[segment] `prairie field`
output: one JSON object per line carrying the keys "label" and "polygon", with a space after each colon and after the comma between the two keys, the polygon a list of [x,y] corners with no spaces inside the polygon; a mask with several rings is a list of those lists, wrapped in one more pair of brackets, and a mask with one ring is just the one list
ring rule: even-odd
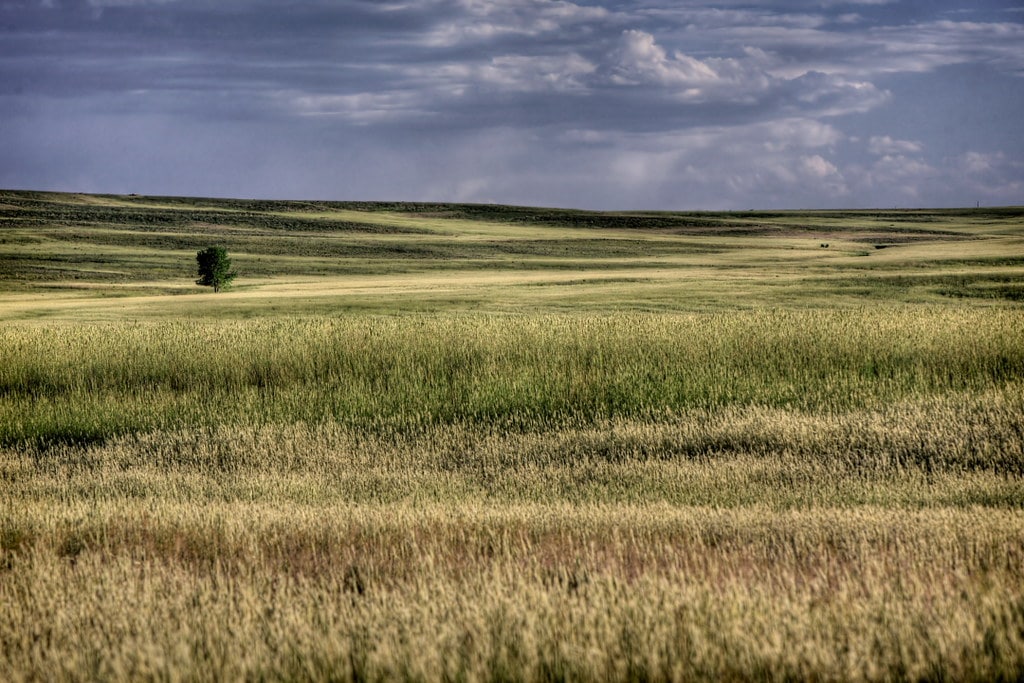
{"label": "prairie field", "polygon": [[[1017,680],[1024,678],[1024,209],[695,213],[606,213],[485,205],[262,201],[81,195],[0,191],[0,681],[245,680],[380,681]],[[231,289],[215,294],[194,284],[198,249],[225,245],[239,274]]]}

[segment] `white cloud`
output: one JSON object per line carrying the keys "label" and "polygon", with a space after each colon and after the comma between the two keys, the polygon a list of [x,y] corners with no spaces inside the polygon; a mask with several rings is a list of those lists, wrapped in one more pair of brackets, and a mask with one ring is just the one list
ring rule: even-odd
{"label": "white cloud", "polygon": [[799,161],[799,172],[802,180],[812,187],[819,188],[828,199],[832,201],[839,197],[843,197],[849,195],[849,188],[845,178],[836,165],[819,154],[802,157]]}
{"label": "white cloud", "polygon": [[457,0],[456,5],[462,15],[440,24],[429,31],[421,38],[424,44],[433,47],[453,47],[461,44],[479,42],[505,35],[534,36],[561,31],[574,24],[601,20],[609,16],[609,11],[602,7],[584,6],[562,0],[505,0],[499,3],[488,0]]}
{"label": "white cloud", "polygon": [[978,174],[991,171],[993,167],[999,164],[1005,160],[1005,156],[1001,154],[986,154],[972,151],[967,153],[962,156],[961,161],[963,167],[966,172],[972,174]]}
{"label": "white cloud", "polygon": [[[923,21],[874,25],[863,21],[855,14],[837,14],[832,21],[845,26],[841,32],[830,30],[828,22],[819,15],[798,15],[802,21],[769,20],[760,17],[758,12],[703,12],[691,14],[696,20],[687,26],[686,36],[706,44],[713,41],[718,52],[738,52],[753,45],[774,59],[764,69],[777,77],[794,78],[811,71],[837,75],[852,79],[871,79],[879,75],[897,73],[926,73],[944,66],[968,63],[987,63],[1011,73],[1024,72],[1024,24],[1012,22]],[[808,16],[821,18],[820,22],[807,21]],[[795,15],[784,13],[789,19]]]}
{"label": "white cloud", "polygon": [[702,60],[677,51],[670,55],[649,33],[632,29],[623,32],[617,49],[609,55],[606,71],[611,84],[623,86],[649,85],[658,86],[680,101],[694,103],[745,103],[753,106],[772,99],[782,103],[790,116],[814,112],[819,115],[832,116],[873,109],[886,100],[888,95],[869,82],[816,72],[804,73],[795,78],[772,76],[766,69],[774,58],[758,48],[746,48],[739,58],[709,58]]}
{"label": "white cloud", "polygon": [[868,149],[872,154],[880,156],[887,156],[903,154],[911,154],[920,153],[923,148],[921,143],[912,141],[894,139],[889,136],[872,136],[869,141]]}
{"label": "white cloud", "polygon": [[1006,204],[1019,204],[1024,202],[1024,161],[1011,158],[1003,152],[987,152],[969,151],[954,160],[953,169],[964,181],[969,192],[988,201],[993,201]]}
{"label": "white cloud", "polygon": [[852,168],[850,174],[857,187],[866,194],[871,193],[887,197],[889,201],[916,200],[922,197],[927,189],[933,186],[940,178],[942,172],[921,159],[900,154],[887,154],[875,160],[869,166]]}
{"label": "white cloud", "polygon": [[864,55],[853,63],[862,68],[868,68],[876,72],[926,72],[941,66],[974,62],[987,62],[1014,71],[1024,70],[1024,25],[1005,22],[999,23],[956,22],[946,20],[877,28],[866,34],[866,41],[882,50],[874,56]]}
{"label": "white cloud", "polygon": [[675,25],[684,27],[690,31],[703,31],[731,27],[758,26],[783,27],[794,29],[810,29],[817,28],[827,23],[827,18],[819,13],[779,12],[775,10],[731,9],[718,6],[702,7],[698,5],[678,3],[667,7],[656,7],[640,9],[633,13],[633,17],[654,19],[665,25]]}
{"label": "white cloud", "polygon": [[623,135],[576,132],[569,140],[582,142],[580,148],[589,150],[588,165],[594,175],[588,181],[596,187],[607,188],[602,192],[613,206],[622,194],[643,198],[651,205],[708,208],[732,208],[752,206],[782,206],[797,200],[807,206],[834,205],[849,193],[848,184],[838,164],[831,157],[830,148],[843,139],[842,133],[833,127],[810,119],[789,119],[773,122],[734,126],[708,126],[664,133]]}
{"label": "white cloud", "polygon": [[838,170],[836,166],[819,155],[814,155],[801,157],[800,163],[805,175],[818,179],[822,179],[831,176],[838,176]]}
{"label": "white cloud", "polygon": [[340,95],[302,94],[284,92],[278,94],[278,99],[284,101],[289,109],[301,116],[333,117],[345,119],[356,124],[365,125],[414,116],[421,116],[427,113],[422,107],[422,97],[416,92],[368,92]]}
{"label": "white cloud", "polygon": [[461,170],[459,181],[439,177],[427,194],[434,198],[456,197],[465,201],[486,201],[498,196],[517,203],[566,206],[581,205],[602,208],[732,208],[842,205],[849,193],[848,183],[830,147],[842,139],[840,131],[810,119],[791,120],[735,126],[708,126],[657,133],[624,133],[617,131],[577,129],[541,134],[506,128],[489,133],[475,132],[447,148],[447,162]]}
{"label": "white cloud", "polygon": [[795,91],[795,100],[799,102],[798,111],[809,114],[813,112],[821,116],[838,116],[851,113],[863,113],[874,109],[887,101],[891,95],[886,91],[880,90],[870,82],[866,81],[851,80],[839,75],[811,72],[788,82]]}
{"label": "white cloud", "polygon": [[474,64],[449,65],[436,70],[441,79],[460,84],[459,93],[475,84],[490,86],[501,90],[527,92],[560,91],[577,91],[585,88],[585,78],[596,70],[596,66],[576,53],[563,55],[541,56],[507,55],[495,57],[486,63]]}
{"label": "white cloud", "polygon": [[88,0],[88,4],[92,7],[104,8],[107,7],[123,7],[142,6],[161,5],[175,2],[177,0]]}
{"label": "white cloud", "polygon": [[[465,58],[442,63],[397,65],[385,71],[393,87],[359,95],[341,94],[331,99],[319,95],[314,107],[304,103],[304,110],[351,111],[362,105],[376,117],[399,115],[404,109],[418,116],[423,109],[441,112],[471,107],[478,111],[488,93],[561,93],[593,98],[593,106],[572,111],[560,110],[565,119],[559,123],[587,124],[591,117],[602,118],[608,109],[630,101],[635,109],[657,108],[664,114],[691,112],[692,126],[715,117],[714,107],[729,107],[744,120],[839,115],[867,111],[886,101],[888,95],[868,82],[822,73],[808,73],[792,79],[769,75],[764,68],[774,57],[757,48],[748,48],[735,58],[697,58],[679,51],[669,52],[648,32],[627,28],[610,49],[588,55],[557,45],[546,45],[543,50],[512,52],[475,60]],[[668,120],[662,127],[675,128],[674,122]],[[690,104],[701,108],[683,109]]]}
{"label": "white cloud", "polygon": [[660,85],[689,87],[720,81],[720,75],[706,63],[678,52],[671,57],[667,55],[665,50],[656,43],[653,35],[639,30],[627,30],[623,32],[620,47],[612,56],[612,73],[611,78],[614,83],[632,85],[652,82]]}
{"label": "white cloud", "polygon": [[816,120],[804,118],[791,118],[759,124],[751,129],[757,133],[765,140],[764,147],[771,151],[794,150],[807,150],[833,146],[843,141],[844,135],[835,127]]}

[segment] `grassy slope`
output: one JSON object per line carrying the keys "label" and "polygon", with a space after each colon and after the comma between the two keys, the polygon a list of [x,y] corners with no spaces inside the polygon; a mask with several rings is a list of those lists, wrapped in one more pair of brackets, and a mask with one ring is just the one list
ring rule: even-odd
{"label": "grassy slope", "polygon": [[[0,210],[0,679],[418,680],[1020,679],[1024,669],[1024,211],[599,213],[495,206],[272,202],[2,192]],[[234,291],[215,295],[193,285],[195,252],[213,242],[227,245],[241,274]]]}
{"label": "grassy slope", "polygon": [[[57,317],[110,319],[127,312],[141,316],[223,316],[304,313],[484,310],[491,312],[539,311],[698,310],[766,306],[853,306],[883,301],[940,303],[959,297],[978,303],[1020,300],[1024,295],[1024,211],[1012,209],[965,211],[713,213],[604,213],[492,206],[281,202],[60,195],[4,192],[0,202],[0,318]],[[194,285],[194,253],[212,242],[227,246],[241,275],[234,292],[211,298]],[[111,303],[106,297],[129,297]]]}

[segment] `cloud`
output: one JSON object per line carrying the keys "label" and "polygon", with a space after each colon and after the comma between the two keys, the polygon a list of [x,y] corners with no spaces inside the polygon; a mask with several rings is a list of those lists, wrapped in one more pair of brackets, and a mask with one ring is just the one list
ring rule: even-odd
{"label": "cloud", "polygon": [[304,92],[300,89],[287,89],[299,113],[336,116],[358,122],[400,123],[404,119],[421,122],[428,116],[438,125],[465,126],[506,125],[508,112],[515,108],[523,125],[557,125],[597,129],[601,127],[671,131],[677,128],[730,120],[736,123],[799,116],[836,116],[869,110],[883,104],[889,96],[870,83],[822,73],[807,73],[795,78],[772,77],[763,68],[771,59],[753,47],[737,57],[698,59],[677,50],[670,54],[650,33],[628,28],[602,47],[578,46],[584,53],[545,44],[530,53],[489,54],[479,58],[472,53],[421,64],[397,64],[378,69],[372,90],[342,93]]}
{"label": "cloud", "polygon": [[936,169],[921,159],[899,154],[883,156],[868,167],[861,178],[861,182],[870,187],[884,188],[890,192],[895,190],[909,197],[917,197],[921,195],[920,187],[924,181],[933,179],[939,174]]}
{"label": "cloud", "polygon": [[921,156],[910,153],[898,153],[893,147],[893,152],[880,156],[866,165],[850,164],[845,172],[853,196],[876,196],[875,205],[900,205],[909,202],[922,205],[945,206],[967,206],[979,201],[998,204],[1018,204],[1024,196],[1024,163],[1014,161],[1001,152],[985,153],[972,151],[936,162],[930,162]]}
{"label": "cloud", "polygon": [[839,116],[852,113],[865,113],[885,103],[889,97],[889,93],[878,88],[869,81],[851,80],[841,76],[819,72],[809,72],[799,77],[788,81],[786,91],[791,92],[791,107],[806,114],[814,113],[820,116]]}
{"label": "cloud", "polygon": [[752,129],[752,134],[761,134],[766,141],[764,145],[766,149],[773,151],[792,149],[799,150],[808,150],[834,146],[844,141],[845,135],[833,125],[809,118],[790,118],[756,125]]}
{"label": "cloud", "polygon": [[966,181],[967,190],[980,198],[1001,203],[1019,203],[1024,196],[1024,161],[1010,157],[1003,152],[988,152],[968,151],[953,161],[953,172],[958,172]]}
{"label": "cloud", "polygon": [[606,208],[621,206],[632,196],[638,199],[634,206],[671,205],[712,209],[784,206],[793,201],[805,206],[820,206],[826,201],[834,203],[848,194],[847,183],[838,165],[832,157],[845,136],[833,126],[809,119],[794,119],[734,126],[706,126],[667,133],[645,133],[625,135],[596,131],[572,131],[566,135],[566,147],[555,147],[560,155],[579,155],[589,162],[579,166],[589,169],[585,182],[602,189]]}
{"label": "cloud", "polygon": [[641,8],[634,13],[634,17],[654,20],[662,26],[678,26],[690,31],[700,31],[733,27],[780,27],[794,29],[813,29],[823,26],[828,20],[825,14],[810,12],[780,12],[775,9],[730,9],[719,3],[709,6],[703,6],[699,3],[690,4],[674,3],[661,6]]}
{"label": "cloud", "polygon": [[422,44],[432,47],[452,47],[460,45],[484,42],[508,35],[531,37],[547,33],[558,33],[575,24],[602,20],[609,16],[609,10],[599,6],[585,6],[562,0],[504,0],[498,3],[487,0],[456,0],[453,5],[452,16],[425,33],[422,38]]}
{"label": "cloud", "polygon": [[814,155],[801,157],[800,163],[805,175],[819,180],[833,176],[839,176],[838,168],[832,163],[828,161],[820,155]]}
{"label": "cloud", "polygon": [[762,16],[762,10],[682,10],[676,17],[689,22],[685,36],[705,43],[715,42],[718,51],[737,52],[754,45],[775,60],[767,70],[776,76],[791,77],[813,71],[864,79],[895,73],[926,73],[945,66],[983,62],[1011,73],[1024,73],[1024,25],[1016,22],[998,21],[978,22],[942,20],[872,23],[860,14],[790,14]]}
{"label": "cloud", "polygon": [[88,4],[93,7],[100,8],[125,7],[141,7],[166,4],[177,0],[88,0]]}
{"label": "cloud", "polygon": [[868,149],[873,154],[881,156],[888,156],[902,154],[910,154],[922,152],[922,143],[903,140],[896,140],[888,136],[872,136],[869,141]]}
{"label": "cloud", "polygon": [[721,78],[709,65],[677,51],[670,59],[662,47],[656,43],[653,35],[637,30],[627,30],[623,32],[621,46],[612,56],[613,62],[611,80],[617,84],[633,85],[652,82],[662,85],[687,87],[716,82]]}
{"label": "cloud", "polygon": [[[893,203],[912,197],[944,204],[958,197],[1011,201],[1021,182],[1024,145],[1018,132],[1024,65],[1024,15],[995,3],[902,3],[877,0],[698,0],[682,3],[665,0],[376,0],[278,2],[264,0],[22,0],[0,4],[0,128],[11,142],[0,161],[0,179],[13,186],[50,177],[130,189],[136,178],[149,178],[153,192],[209,188],[209,192],[276,195],[285,186],[304,196],[334,196],[338,186],[362,196],[489,200],[613,207],[729,207]],[[951,107],[914,105],[924,93],[949,92]],[[266,162],[256,174],[252,146],[266,148]],[[276,167],[289,178],[270,182]],[[126,147],[121,131],[134,131]]]}
{"label": "cloud", "polygon": [[965,171],[970,174],[975,175],[987,173],[993,170],[993,168],[1005,162],[1005,156],[1001,153],[991,154],[987,154],[976,152],[968,152],[961,157],[961,163]]}
{"label": "cloud", "polygon": [[596,70],[596,66],[575,52],[570,54],[533,56],[523,55],[501,55],[480,63],[454,63],[431,67],[413,67],[406,71],[407,76],[420,76],[425,79],[433,77],[435,85],[452,94],[463,95],[472,88],[495,90],[527,92],[555,92],[582,91],[587,89],[586,78]]}
{"label": "cloud", "polygon": [[340,117],[357,124],[366,125],[393,120],[428,115],[426,111],[420,108],[421,100],[415,93],[398,91],[396,92],[367,92],[343,95],[291,94],[286,92],[278,94],[294,112],[301,116]]}
{"label": "cloud", "polygon": [[1024,73],[1024,25],[1006,22],[991,22],[985,23],[942,20],[916,23],[904,26],[876,27],[865,36],[866,44],[875,46],[879,51],[873,55],[866,54],[852,62],[855,67],[876,72],[924,72],[955,64],[983,62],[1010,72]]}
{"label": "cloud", "polygon": [[772,57],[758,48],[747,48],[736,58],[709,58],[702,60],[678,51],[669,55],[652,34],[632,29],[623,32],[619,47],[610,54],[606,69],[610,83],[621,86],[649,85],[662,87],[663,93],[684,102],[744,104],[759,107],[763,113],[782,111],[787,115],[815,113],[830,116],[870,110],[886,101],[887,94],[870,83],[818,72],[805,72],[792,79],[770,74]]}

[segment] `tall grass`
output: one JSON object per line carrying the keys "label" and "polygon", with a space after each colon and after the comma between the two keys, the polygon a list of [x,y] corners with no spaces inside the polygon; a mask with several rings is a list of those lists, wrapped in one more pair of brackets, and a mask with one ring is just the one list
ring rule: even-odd
{"label": "tall grass", "polygon": [[1024,436],[1022,430],[1024,395],[1016,388],[894,405],[882,411],[858,411],[837,416],[812,416],[758,407],[688,412],[658,423],[622,420],[531,432],[503,431],[480,425],[427,426],[415,432],[365,432],[334,423],[251,426],[225,425],[126,435],[84,445],[47,442],[0,449],[0,475],[10,498],[27,501],[148,500],[155,504],[266,500],[297,505],[398,504],[413,500],[427,502],[625,504],[665,503],[729,508],[758,505],[781,509],[821,506],[853,508],[867,504],[896,508],[988,506],[1018,509],[1024,506]]}
{"label": "tall grass", "polygon": [[463,680],[1019,680],[1024,664],[1024,312],[997,307],[782,311],[698,315],[428,316],[93,324],[23,324],[0,328],[0,680]]}
{"label": "tall grass", "polygon": [[73,506],[57,517],[34,505],[10,515],[4,532],[8,547],[19,529],[27,529],[16,551],[5,547],[0,599],[7,608],[0,622],[0,676],[7,680],[130,680],[144,678],[203,680],[519,680],[898,679],[1013,680],[1024,670],[1024,536],[1020,512],[952,511],[893,515],[884,510],[786,512],[617,507],[519,506],[495,510],[471,505],[301,508],[235,504],[226,506]]}
{"label": "tall grass", "polygon": [[101,440],[120,434],[200,426],[335,421],[355,428],[414,430],[424,425],[471,423],[514,429],[543,429],[620,418],[661,419],[681,411],[755,405],[824,415],[885,406],[895,401],[998,387],[1024,377],[1024,328],[1020,311],[1007,309],[977,312],[966,309],[903,309],[886,311],[779,311],[721,315],[548,316],[511,318],[472,316],[290,320],[218,323],[187,322],[11,328],[0,331],[0,438],[2,442]]}

